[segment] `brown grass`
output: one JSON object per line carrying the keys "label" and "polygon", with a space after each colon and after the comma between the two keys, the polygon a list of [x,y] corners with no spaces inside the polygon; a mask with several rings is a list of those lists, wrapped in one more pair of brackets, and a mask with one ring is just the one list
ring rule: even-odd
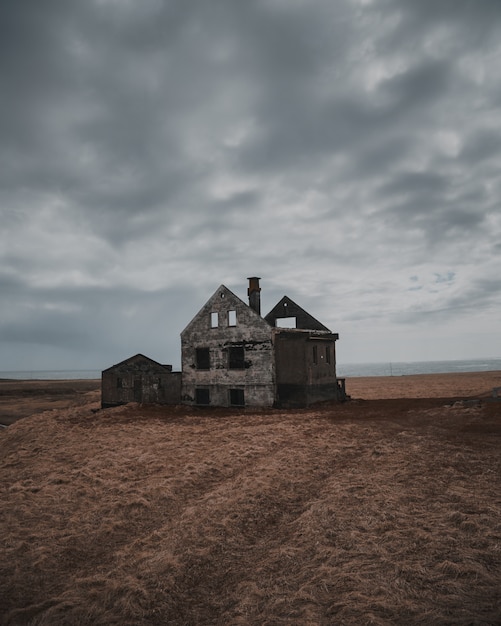
{"label": "brown grass", "polygon": [[[429,398],[362,399],[369,388],[348,382],[350,393],[358,399],[344,405],[322,405],[305,411],[200,411],[183,407],[143,407],[136,405],[97,412],[98,396],[88,396],[88,404],[43,412],[17,422],[0,432],[1,504],[0,623],[8,625],[267,624],[329,625],[334,624],[501,624],[501,402],[457,402],[459,397],[487,395],[493,379],[479,377],[474,393],[450,394],[451,378]],[[393,379],[378,379],[379,397],[391,397]],[[455,387],[465,390],[465,382],[456,379]]]}

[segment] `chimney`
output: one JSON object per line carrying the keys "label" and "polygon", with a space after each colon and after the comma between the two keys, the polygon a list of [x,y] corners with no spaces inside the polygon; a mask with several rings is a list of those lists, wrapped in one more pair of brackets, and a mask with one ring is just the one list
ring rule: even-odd
{"label": "chimney", "polygon": [[249,285],[248,289],[249,305],[255,312],[261,315],[260,295],[261,289],[259,285],[260,277],[248,277]]}

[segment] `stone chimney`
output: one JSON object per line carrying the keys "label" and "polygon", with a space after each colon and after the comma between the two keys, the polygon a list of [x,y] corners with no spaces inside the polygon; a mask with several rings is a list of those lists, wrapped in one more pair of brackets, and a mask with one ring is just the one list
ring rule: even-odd
{"label": "stone chimney", "polygon": [[261,289],[259,285],[260,277],[248,277],[249,285],[248,289],[249,305],[255,312],[261,315],[261,311],[260,296]]}

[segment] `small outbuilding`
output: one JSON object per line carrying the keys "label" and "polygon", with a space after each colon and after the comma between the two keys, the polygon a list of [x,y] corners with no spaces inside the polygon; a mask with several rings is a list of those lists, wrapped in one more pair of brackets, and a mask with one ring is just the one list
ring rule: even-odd
{"label": "small outbuilding", "polygon": [[178,404],[181,399],[181,372],[173,372],[171,365],[161,364],[141,354],[136,355],[106,369],[102,373],[102,409],[122,405],[131,402],[161,404]]}

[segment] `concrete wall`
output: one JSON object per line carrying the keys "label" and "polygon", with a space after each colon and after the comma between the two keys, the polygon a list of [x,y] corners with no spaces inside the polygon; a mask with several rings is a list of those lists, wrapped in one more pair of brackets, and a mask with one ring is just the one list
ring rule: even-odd
{"label": "concrete wall", "polygon": [[[196,389],[208,389],[210,396],[210,405],[221,406],[230,406],[230,389],[242,389],[244,393],[246,406],[272,406],[275,398],[275,372],[272,341],[272,329],[260,316],[224,286],[221,286],[181,334],[182,368],[183,373],[182,400],[188,404],[196,404]],[[229,369],[229,352],[232,347],[244,347],[244,367],[240,369]],[[208,348],[210,356],[210,369],[205,370],[197,369],[196,356],[196,348]],[[236,317],[235,325],[230,325],[230,311],[235,311],[231,315]],[[218,314],[217,326],[212,326],[214,315]]]}

